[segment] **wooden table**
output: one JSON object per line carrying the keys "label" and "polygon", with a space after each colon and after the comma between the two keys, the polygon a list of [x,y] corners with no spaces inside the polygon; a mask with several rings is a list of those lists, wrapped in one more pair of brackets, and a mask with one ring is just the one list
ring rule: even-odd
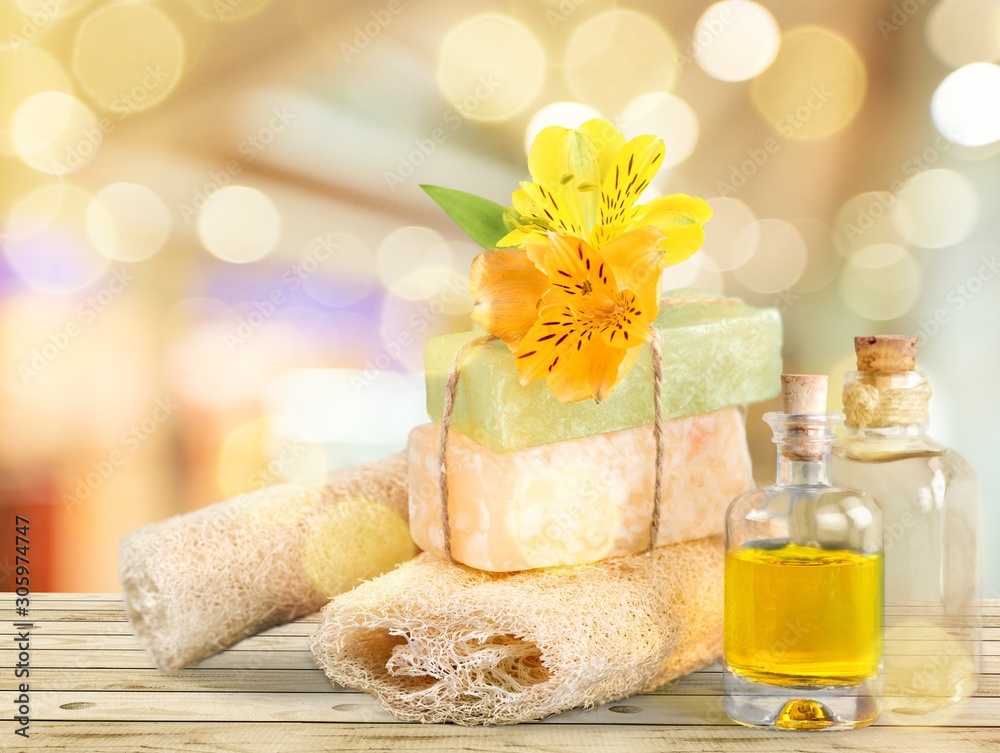
{"label": "wooden table", "polygon": [[72,750],[76,753],[139,751],[182,751],[243,753],[292,751],[519,751],[636,753],[674,751],[932,751],[936,753],[1000,750],[1000,601],[987,602],[983,676],[979,692],[931,726],[926,718],[884,714],[878,726],[850,732],[804,734],[754,731],[731,724],[721,710],[721,674],[717,665],[662,689],[586,711],[574,710],[534,724],[491,728],[399,723],[364,693],[333,687],[313,663],[306,643],[317,619],[316,615],[248,639],[194,668],[170,676],[156,670],[133,636],[117,594],[32,594],[30,652],[30,739],[14,735],[13,708],[19,680],[13,677],[18,651],[12,638],[14,615],[11,594],[4,594],[0,603],[3,641],[0,645],[0,752]]}

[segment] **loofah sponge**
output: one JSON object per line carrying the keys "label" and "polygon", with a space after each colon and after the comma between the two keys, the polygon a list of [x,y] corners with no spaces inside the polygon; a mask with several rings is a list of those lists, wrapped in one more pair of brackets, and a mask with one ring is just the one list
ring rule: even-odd
{"label": "loofah sponge", "polygon": [[723,550],[721,538],[714,537],[657,548],[650,553],[620,557],[595,564],[511,573],[487,573],[445,561],[425,553],[391,572],[331,600],[311,644],[314,657],[333,683],[358,688],[375,696],[395,717],[411,721],[498,725],[535,720],[578,706],[589,707],[651,689],[714,662],[721,656],[723,608]]}
{"label": "loofah sponge", "polygon": [[334,473],[318,479],[275,486],[139,529],[122,538],[119,570],[125,609],[139,641],[149,650],[158,668],[172,672],[211,656],[247,636],[318,610],[331,598],[419,553],[409,534],[407,515],[407,461],[403,453],[375,463]]}

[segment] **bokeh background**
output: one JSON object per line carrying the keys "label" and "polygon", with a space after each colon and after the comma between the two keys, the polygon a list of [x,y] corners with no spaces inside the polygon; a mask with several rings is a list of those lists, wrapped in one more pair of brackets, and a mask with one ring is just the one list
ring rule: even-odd
{"label": "bokeh background", "polygon": [[[3,591],[12,587],[14,514],[30,518],[34,590],[116,591],[117,540],[134,527],[253,489],[369,459],[402,447],[409,427],[424,421],[421,346],[432,335],[469,329],[468,267],[477,250],[422,193],[421,182],[461,188],[505,203],[526,170],[525,143],[546,124],[575,125],[599,113],[630,134],[656,132],[668,143],[667,161],[649,195],[681,191],[707,197],[715,210],[704,251],[665,275],[664,288],[691,285],[782,309],[787,370],[832,374],[831,408],[839,408],[840,374],[853,367],[852,336],[896,331],[920,336],[920,364],[932,380],[932,432],[970,458],[984,482],[987,595],[1000,589],[1000,463],[996,462],[1000,421],[1000,66],[1000,0],[778,0],[718,3],[641,0],[502,0],[461,4],[444,0],[176,0],[149,3],[89,0],[0,0],[0,476]],[[759,481],[773,479],[773,448],[755,405],[748,425]]]}

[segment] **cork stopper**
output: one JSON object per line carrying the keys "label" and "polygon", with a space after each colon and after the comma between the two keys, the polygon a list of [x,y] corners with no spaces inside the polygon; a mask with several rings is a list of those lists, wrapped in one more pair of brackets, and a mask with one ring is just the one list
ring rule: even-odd
{"label": "cork stopper", "polygon": [[886,373],[895,373],[915,370],[917,338],[903,335],[876,335],[855,337],[855,346],[858,371]]}
{"label": "cork stopper", "polygon": [[825,413],[827,409],[827,397],[828,379],[826,375],[783,374],[781,378],[782,386],[783,409],[785,414],[792,415]]}

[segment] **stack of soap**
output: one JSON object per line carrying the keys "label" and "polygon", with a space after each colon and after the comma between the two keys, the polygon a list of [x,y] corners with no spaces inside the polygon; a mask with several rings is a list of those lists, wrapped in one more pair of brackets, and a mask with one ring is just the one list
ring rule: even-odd
{"label": "stack of soap", "polygon": [[[500,342],[472,347],[464,358],[448,436],[448,513],[451,557],[465,565],[496,572],[579,564],[642,551],[649,545],[653,512],[655,465],[653,382],[650,350],[644,345],[635,366],[604,402],[562,403],[555,399],[541,380],[522,387],[511,351]],[[727,503],[751,484],[743,421],[735,406],[773,398],[780,390],[782,332],[778,312],[691,291],[674,294],[655,322],[663,348],[661,402],[664,425],[658,546],[721,533]],[[428,411],[435,424],[417,428],[411,435],[409,450],[410,521],[412,538],[422,549],[446,556],[441,510],[439,429],[445,386],[457,352],[475,332],[431,339],[426,350]]]}
{"label": "stack of soap", "polygon": [[[661,402],[664,419],[710,412],[724,407],[760,402],[777,396],[780,390],[782,330],[779,312],[772,308],[757,308],[732,300],[711,301],[707,294],[691,290],[671,293],[671,300],[692,299],[688,302],[663,304],[654,325],[660,336],[663,352]],[[451,429],[493,450],[501,452],[651,424],[654,418],[650,348],[644,346],[634,367],[603,402],[562,403],[552,396],[543,379],[521,386],[514,359],[506,345],[498,341],[471,349],[465,357],[452,415]],[[435,424],[441,421],[446,381],[458,350],[467,341],[483,333],[468,332],[434,338],[426,345],[425,356],[428,413]]]}
{"label": "stack of soap", "polygon": [[[654,493],[655,451],[651,425],[501,453],[495,452],[453,431],[448,438],[449,518],[453,559],[478,569],[499,572],[578,564],[643,551],[648,545]],[[665,422],[660,525],[657,546],[692,540],[719,533],[729,500],[751,487],[751,472],[742,417],[736,407]],[[430,424],[416,428],[410,436],[409,453],[411,533],[418,547],[444,557],[439,465],[439,426]]]}

